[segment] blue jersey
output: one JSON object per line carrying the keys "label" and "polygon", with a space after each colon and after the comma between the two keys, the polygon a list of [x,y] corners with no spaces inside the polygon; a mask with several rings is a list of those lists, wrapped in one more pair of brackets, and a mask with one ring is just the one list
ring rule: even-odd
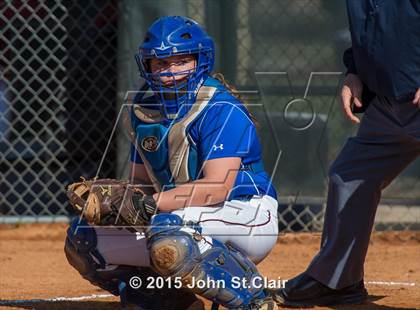
{"label": "blue jersey", "polygon": [[[227,200],[236,199],[246,199],[252,197],[252,195],[262,195],[266,194],[276,199],[276,193],[271,183],[271,179],[265,171],[262,164],[261,151],[261,147],[255,126],[247,110],[241,102],[236,98],[217,80],[209,77],[204,84],[217,87],[217,91],[208,103],[206,107],[194,120],[188,128],[187,137],[196,150],[198,167],[202,167],[204,161],[218,158],[235,157],[241,157],[241,166],[236,178],[233,190]],[[131,146],[131,160],[136,163],[144,163],[133,144]],[[171,124],[171,121],[162,121],[161,124],[168,128]],[[149,106],[152,99],[150,97],[140,104],[145,104]],[[196,178],[202,178],[201,174]]]}

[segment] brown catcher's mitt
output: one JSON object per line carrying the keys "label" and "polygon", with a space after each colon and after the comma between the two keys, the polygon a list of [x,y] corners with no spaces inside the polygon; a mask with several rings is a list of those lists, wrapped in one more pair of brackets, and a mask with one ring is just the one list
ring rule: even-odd
{"label": "brown catcher's mitt", "polygon": [[100,225],[106,225],[111,224],[135,226],[143,226],[147,225],[152,215],[156,213],[157,208],[155,202],[151,196],[146,196],[138,186],[132,185],[127,181],[110,179],[87,180],[83,178],[80,182],[73,183],[68,186],[67,193],[70,203],[78,213],[82,213],[89,223]]}
{"label": "brown catcher's mitt", "polygon": [[86,180],[85,178],[81,177],[81,181],[70,184],[67,188],[67,195],[70,203],[77,212],[77,213],[81,213],[82,212],[88,197],[92,184],[94,180]]}

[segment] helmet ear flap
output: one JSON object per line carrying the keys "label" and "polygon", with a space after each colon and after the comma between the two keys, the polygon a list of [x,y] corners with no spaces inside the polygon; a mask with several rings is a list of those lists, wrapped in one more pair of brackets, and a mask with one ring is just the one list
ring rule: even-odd
{"label": "helmet ear flap", "polygon": [[146,58],[142,59],[140,53],[138,53],[134,55],[134,57],[136,62],[141,76],[144,77],[144,74],[150,73],[151,72],[150,67],[150,59]]}
{"label": "helmet ear flap", "polygon": [[143,61],[143,65],[144,67],[146,72],[150,73],[151,71],[151,59],[146,59]]}

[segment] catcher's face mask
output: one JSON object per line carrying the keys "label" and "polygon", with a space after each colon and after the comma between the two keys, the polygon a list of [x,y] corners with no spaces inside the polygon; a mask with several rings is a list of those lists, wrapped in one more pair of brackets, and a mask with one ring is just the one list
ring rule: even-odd
{"label": "catcher's face mask", "polygon": [[196,64],[196,58],[192,55],[176,55],[161,59],[159,58],[153,58],[149,60],[149,68],[155,83],[159,83],[162,87],[171,88],[176,88],[176,84],[177,85],[185,84],[188,80],[191,75],[195,70]]}
{"label": "catcher's face mask", "polygon": [[[145,39],[139,47],[139,52],[135,56],[140,72],[141,77],[145,79],[147,84],[153,91],[161,104],[162,109],[162,113],[166,118],[171,119],[183,116],[195,101],[198,89],[210,73],[213,67],[214,61],[214,42],[201,27],[194,21],[188,18],[179,16],[168,16],[159,19],[149,28]],[[162,67],[175,56],[188,61],[185,63],[179,63],[163,70],[153,70],[150,65],[157,64],[162,60]],[[195,65],[191,66],[191,58],[195,58]],[[179,111],[184,104],[187,107]],[[173,70],[177,67],[182,70]]]}
{"label": "catcher's face mask", "polygon": [[[149,60],[149,65],[153,86],[153,88],[158,90],[156,94],[161,97],[161,102],[163,102],[167,110],[174,109],[184,96],[186,96],[191,83],[190,78],[194,75],[196,64],[196,58],[192,55],[175,55],[163,59],[157,58],[153,58]],[[170,111],[176,113],[178,111]]]}

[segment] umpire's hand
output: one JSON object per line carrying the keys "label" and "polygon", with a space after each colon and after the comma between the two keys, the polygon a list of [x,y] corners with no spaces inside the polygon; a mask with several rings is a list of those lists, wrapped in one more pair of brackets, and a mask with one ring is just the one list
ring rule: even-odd
{"label": "umpire's hand", "polygon": [[419,109],[420,107],[420,88],[418,88],[414,96],[414,98],[412,102],[413,104],[418,106]]}
{"label": "umpire's hand", "polygon": [[341,98],[343,110],[346,115],[352,122],[356,123],[360,123],[360,119],[352,113],[352,103],[356,105],[360,109],[362,106],[361,97],[362,95],[363,85],[359,77],[355,74],[349,73],[345,78],[341,92]]}

